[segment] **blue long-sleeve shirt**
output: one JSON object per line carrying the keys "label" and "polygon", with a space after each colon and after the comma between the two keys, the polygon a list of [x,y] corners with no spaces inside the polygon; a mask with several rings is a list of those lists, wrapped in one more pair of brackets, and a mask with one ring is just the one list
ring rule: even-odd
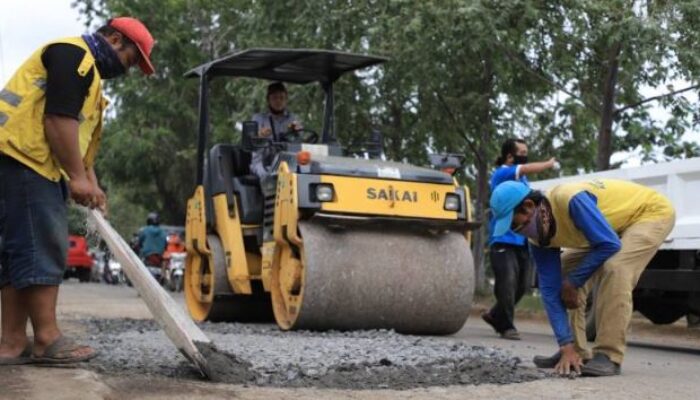
{"label": "blue long-sleeve shirt", "polygon": [[[501,165],[494,170],[490,181],[490,189],[492,193],[498,185],[504,182],[513,180],[522,182],[529,186],[529,183],[525,175],[520,174],[520,169],[521,165]],[[510,231],[503,235],[495,238],[492,233],[493,233],[495,223],[495,219],[491,218],[489,222],[489,246],[498,243],[508,244],[518,246],[524,246],[528,243],[525,237],[514,232]]]}
{"label": "blue long-sleeve shirt", "polygon": [[[605,261],[621,249],[620,239],[597,207],[597,198],[588,192],[581,192],[572,198],[569,204],[569,214],[576,227],[584,234],[590,245],[590,251],[579,264],[566,278],[577,288],[582,286]],[[544,248],[536,246],[531,246],[532,254],[537,267],[540,290],[546,311],[557,340],[560,346],[573,342],[573,336],[568,321],[566,309],[561,298],[562,274],[560,252],[560,248]]]}

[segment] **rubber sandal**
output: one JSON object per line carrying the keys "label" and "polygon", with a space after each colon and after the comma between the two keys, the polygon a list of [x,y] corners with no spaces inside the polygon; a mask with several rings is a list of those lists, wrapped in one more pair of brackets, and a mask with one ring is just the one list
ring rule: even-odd
{"label": "rubber sandal", "polygon": [[79,349],[88,348],[90,346],[80,345],[73,340],[65,336],[61,336],[47,347],[42,355],[33,355],[33,363],[38,364],[47,364],[51,365],[58,364],[72,364],[87,361],[93,358],[97,355],[97,351],[91,348],[92,352],[82,356],[73,356],[72,354]]}

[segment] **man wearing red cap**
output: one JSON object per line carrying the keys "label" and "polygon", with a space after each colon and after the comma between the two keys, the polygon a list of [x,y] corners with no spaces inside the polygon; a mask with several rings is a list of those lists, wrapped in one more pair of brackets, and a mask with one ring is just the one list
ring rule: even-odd
{"label": "man wearing red cap", "polygon": [[[65,269],[68,235],[65,201],[69,195],[77,204],[106,210],[106,197],[99,185],[93,166],[101,136],[103,112],[107,103],[102,94],[101,80],[123,76],[131,66],[138,65],[146,75],[155,72],[149,57],[155,42],[146,27],[134,18],[122,17],[111,20],[94,34],[56,40],[41,47],[29,57],[0,92],[0,236],[4,239],[0,254],[0,283],[2,312],[0,346],[0,365],[36,363],[63,364],[88,360],[96,354],[92,348],[77,344],[61,334],[56,322],[56,306],[58,290]],[[28,319],[33,325],[34,339],[32,344],[25,333]]]}

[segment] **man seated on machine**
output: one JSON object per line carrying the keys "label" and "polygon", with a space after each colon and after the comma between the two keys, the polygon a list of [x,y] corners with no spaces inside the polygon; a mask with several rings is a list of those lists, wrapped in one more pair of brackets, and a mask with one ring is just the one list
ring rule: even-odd
{"label": "man seated on machine", "polygon": [[[285,141],[285,137],[289,132],[300,132],[303,128],[296,115],[292,113],[287,109],[288,96],[287,90],[283,83],[279,82],[275,82],[270,84],[267,89],[267,98],[268,110],[254,115],[252,120],[256,122],[259,128],[258,137],[272,137],[272,142],[278,142]],[[251,173],[259,177],[261,181],[270,174],[271,164],[271,157],[275,155],[267,148],[264,148],[253,151],[250,167]]]}

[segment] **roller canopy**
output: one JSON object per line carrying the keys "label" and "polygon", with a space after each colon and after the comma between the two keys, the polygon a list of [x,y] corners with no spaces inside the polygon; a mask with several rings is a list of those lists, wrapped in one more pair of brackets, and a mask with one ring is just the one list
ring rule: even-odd
{"label": "roller canopy", "polygon": [[205,74],[211,76],[237,76],[263,79],[303,84],[313,82],[332,83],[345,73],[386,62],[387,58],[335,51],[306,49],[251,49],[227,55],[221,58],[201,65],[187,72],[184,77],[199,77]]}

